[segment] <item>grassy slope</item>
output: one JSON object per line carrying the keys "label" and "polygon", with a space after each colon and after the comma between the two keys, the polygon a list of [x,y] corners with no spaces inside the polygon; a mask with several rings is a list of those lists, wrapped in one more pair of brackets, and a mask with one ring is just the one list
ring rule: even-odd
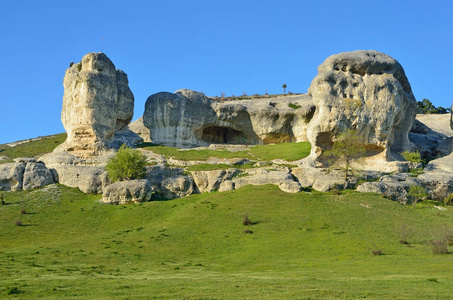
{"label": "grassy slope", "polygon": [[41,139],[20,144],[13,147],[10,147],[6,145],[0,145],[0,156],[5,156],[9,158],[9,160],[1,161],[0,163],[11,162],[14,158],[25,157],[33,157],[41,155],[47,153],[52,152],[57,146],[65,141],[67,134],[65,133],[49,136],[44,137]]}
{"label": "grassy slope", "polygon": [[309,142],[301,142],[299,143],[286,143],[271,145],[256,145],[245,151],[230,152],[225,150],[212,150],[208,149],[198,150],[182,150],[173,147],[154,145],[150,143],[146,143],[142,145],[143,148],[168,157],[172,157],[179,160],[206,160],[210,157],[227,158],[244,158],[268,161],[276,159],[281,159],[289,161],[293,161],[301,159],[309,155],[311,147]]}
{"label": "grassy slope", "polygon": [[[433,255],[427,242],[453,224],[453,210],[441,212],[434,208],[416,209],[386,200],[376,195],[351,192],[338,196],[317,192],[293,194],[282,193],[276,186],[245,187],[231,192],[194,195],[181,199],[124,206],[110,206],[99,203],[100,195],[85,195],[74,189],[61,186],[28,192],[4,193],[8,205],[0,206],[0,287],[10,291],[15,286],[21,293],[18,298],[67,298],[92,299],[101,298],[162,299],[224,299],[341,298],[404,299],[449,298],[453,287],[452,255]],[[398,244],[402,223],[407,224],[413,236],[409,238],[410,246]],[[255,224],[249,227],[253,234],[244,234],[242,222],[245,213]],[[373,256],[371,250],[382,249],[385,255]],[[20,218],[25,226],[16,226],[13,222]],[[28,214],[19,214],[23,208]]]}

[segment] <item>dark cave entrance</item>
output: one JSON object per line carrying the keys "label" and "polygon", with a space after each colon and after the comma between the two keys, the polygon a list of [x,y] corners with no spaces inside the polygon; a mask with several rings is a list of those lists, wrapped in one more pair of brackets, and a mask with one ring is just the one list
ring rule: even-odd
{"label": "dark cave entrance", "polygon": [[206,142],[212,144],[243,144],[247,145],[254,144],[253,141],[242,132],[231,128],[226,127],[214,126],[211,126],[204,128],[202,132],[201,139]]}

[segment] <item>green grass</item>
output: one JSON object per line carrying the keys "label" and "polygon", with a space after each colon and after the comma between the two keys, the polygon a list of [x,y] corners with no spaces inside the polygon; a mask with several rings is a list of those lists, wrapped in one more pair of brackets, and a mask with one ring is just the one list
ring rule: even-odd
{"label": "green grass", "polygon": [[14,158],[25,157],[35,157],[47,153],[51,152],[59,145],[65,141],[67,136],[65,133],[44,137],[41,139],[20,144],[10,148],[7,144],[0,145],[0,156],[5,156],[9,158],[8,160],[2,161],[0,163],[9,162],[13,161]]}
{"label": "green grass", "polygon": [[178,148],[145,143],[145,144],[139,146],[139,147],[167,157],[171,157],[178,160],[182,160],[186,161],[195,160],[204,161],[211,157],[231,159],[229,158],[251,158],[249,154],[244,151],[232,152],[225,150],[211,150],[207,149],[199,150],[181,150]]}
{"label": "green grass", "polygon": [[232,168],[241,169],[247,169],[254,168],[254,165],[253,165],[249,163],[243,165],[235,164],[231,165],[225,164],[205,164],[193,165],[186,168],[187,171],[206,171],[219,170],[223,170]]}
{"label": "green grass", "polygon": [[306,157],[310,154],[311,146],[309,142],[301,142],[299,143],[285,143],[270,145],[256,145],[250,149],[250,153],[256,158],[260,160],[266,161],[270,161],[276,159],[282,159],[288,161],[293,161],[301,159]]}
{"label": "green grass", "polygon": [[201,161],[206,160],[211,157],[230,159],[233,158],[242,158],[268,161],[276,159],[282,159],[288,161],[293,161],[301,159],[309,155],[311,147],[309,142],[302,142],[298,143],[286,143],[271,145],[256,145],[244,151],[239,151],[233,152],[225,150],[212,150],[208,149],[198,150],[181,150],[177,148],[165,146],[155,145],[148,143],[143,144],[140,147],[153,152],[167,157],[171,157],[175,159],[188,161],[193,160],[197,160]]}
{"label": "green grass", "polygon": [[[86,195],[77,190],[61,186],[52,187],[41,190],[4,193],[7,205],[0,206],[0,295],[21,298],[106,299],[111,298],[150,299],[354,299],[360,298],[379,299],[450,299],[453,286],[452,255],[433,255],[428,243],[435,237],[450,232],[453,226],[453,208],[443,212],[431,206],[417,209],[384,199],[378,195],[349,192],[338,195],[316,192],[293,194],[284,193],[274,186],[248,186],[234,191],[222,193],[206,193],[169,201],[159,201],[127,206],[110,206],[99,203],[100,195]],[[403,223],[411,233],[408,246],[399,243]],[[241,223],[246,213],[252,222],[252,226],[245,226]],[[374,256],[371,250],[382,250],[383,255]],[[14,225],[19,218],[23,226]],[[248,228],[252,233],[247,235],[243,231]]]}

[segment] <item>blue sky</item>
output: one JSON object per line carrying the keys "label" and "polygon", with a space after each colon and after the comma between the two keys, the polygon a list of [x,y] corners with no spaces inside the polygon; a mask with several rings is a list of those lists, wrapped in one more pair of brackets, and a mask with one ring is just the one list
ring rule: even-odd
{"label": "blue sky", "polygon": [[285,82],[290,92],[305,93],[317,72],[317,67],[329,56],[341,52],[357,50],[375,50],[383,52],[397,59],[404,68],[417,100],[428,98],[437,106],[449,107],[452,102],[451,90],[453,79],[453,1],[318,1],[288,0],[270,1],[240,0],[218,1],[214,0],[86,1],[8,1],[4,0],[0,12],[0,90],[0,144],[30,138],[64,132],[60,119],[63,91],[62,80],[70,62],[79,62],[86,53],[104,51],[117,67],[128,74],[131,89],[135,96],[135,120],[142,115],[147,97],[161,91],[174,91],[184,88],[205,92],[208,96],[225,95],[280,93]]}

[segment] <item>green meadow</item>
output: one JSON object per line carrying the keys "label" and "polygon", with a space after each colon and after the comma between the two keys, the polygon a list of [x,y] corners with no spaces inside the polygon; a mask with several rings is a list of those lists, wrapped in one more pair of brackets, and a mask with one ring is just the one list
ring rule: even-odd
{"label": "green meadow", "polygon": [[[431,244],[433,240],[447,239],[453,237],[453,209],[440,210],[432,203],[422,203],[414,207],[392,202],[377,195],[346,191],[339,195],[309,191],[293,194],[284,193],[275,186],[247,186],[234,191],[199,194],[170,201],[157,201],[125,206],[112,206],[99,203],[101,195],[86,195],[75,189],[57,185],[52,185],[40,190],[13,192],[3,192],[5,204],[0,206],[0,296],[9,299],[289,299],[450,299],[453,288],[453,254],[433,254]],[[252,222],[244,226],[245,215]]]}

